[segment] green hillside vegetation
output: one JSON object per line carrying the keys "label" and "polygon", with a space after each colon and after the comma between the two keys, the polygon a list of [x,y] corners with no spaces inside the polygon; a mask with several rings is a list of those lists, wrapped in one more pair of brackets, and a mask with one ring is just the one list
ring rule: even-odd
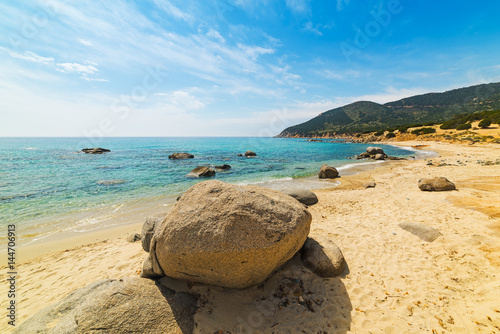
{"label": "green hillside vegetation", "polygon": [[398,101],[387,103],[383,105],[367,101],[360,101],[338,108],[329,110],[306,122],[285,129],[278,137],[312,137],[333,136],[337,134],[367,133],[376,132],[376,136],[382,136],[386,130],[392,132],[396,130],[402,133],[406,132],[409,128],[428,126],[443,123],[444,128],[454,129],[460,125],[476,120],[488,118],[496,125],[500,120],[500,90],[500,83],[491,83],[453,90],[442,93],[431,93],[405,98]]}

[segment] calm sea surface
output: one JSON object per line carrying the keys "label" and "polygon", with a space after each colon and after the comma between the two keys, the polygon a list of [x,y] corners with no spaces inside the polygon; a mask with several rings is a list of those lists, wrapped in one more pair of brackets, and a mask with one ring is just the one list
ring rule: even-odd
{"label": "calm sea surface", "polygon": [[[81,231],[98,226],[104,220],[112,220],[113,214],[129,206],[144,205],[155,201],[172,202],[181,193],[200,180],[185,177],[196,166],[228,164],[233,167],[228,171],[218,172],[215,179],[238,184],[268,184],[273,182],[308,177],[316,174],[323,163],[338,167],[358,162],[347,158],[365,151],[368,144],[309,142],[303,139],[265,138],[111,138],[102,140],[98,146],[110,149],[111,153],[96,155],[80,154],[84,142],[81,138],[0,138],[0,224],[15,223],[21,228],[24,241],[37,239],[59,230]],[[397,156],[414,156],[415,152],[391,146],[382,146],[387,154]],[[175,152],[188,152],[194,155],[195,159],[171,161],[167,156]],[[259,156],[252,158],[238,157],[237,153],[243,153],[248,150],[255,151]]]}

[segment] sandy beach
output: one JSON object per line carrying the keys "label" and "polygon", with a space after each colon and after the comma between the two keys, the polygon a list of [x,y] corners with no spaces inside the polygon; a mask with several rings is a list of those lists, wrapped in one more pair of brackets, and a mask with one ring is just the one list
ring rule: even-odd
{"label": "sandy beach", "polygon": [[[320,201],[309,209],[313,217],[310,236],[327,236],[341,248],[349,268],[340,278],[321,279],[300,264],[300,259],[296,256],[281,268],[263,285],[243,290],[230,290],[200,285],[189,286],[185,283],[164,278],[165,285],[201,294],[198,312],[195,316],[195,333],[487,333],[500,333],[500,165],[494,163],[500,156],[499,144],[467,145],[419,141],[415,142],[390,142],[391,146],[427,145],[421,149],[437,152],[439,157],[414,161],[393,161],[355,175],[341,177],[339,186],[315,191]],[[36,312],[61,299],[74,290],[100,279],[138,276],[147,255],[140,242],[130,243],[125,239],[133,233],[140,233],[140,223],[112,230],[104,238],[89,234],[86,239],[61,241],[56,247],[48,245],[42,256],[31,249],[18,265],[18,325]],[[311,308],[296,303],[282,308],[275,293],[282,283],[290,278],[297,279],[303,284],[305,298],[311,301]],[[456,184],[458,191],[442,192],[421,192],[416,185],[420,178],[443,176]],[[430,244],[399,227],[399,223],[420,223],[438,229],[443,235]],[[7,333],[12,330],[5,319],[0,324],[0,332]],[[362,184],[373,180],[377,187],[365,189]],[[7,269],[2,267],[0,278],[5,282]],[[2,284],[0,294],[6,295],[7,284]]]}

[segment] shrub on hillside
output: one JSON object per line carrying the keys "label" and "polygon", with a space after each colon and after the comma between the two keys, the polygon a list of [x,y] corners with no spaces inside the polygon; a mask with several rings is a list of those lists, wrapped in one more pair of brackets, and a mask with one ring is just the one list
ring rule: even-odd
{"label": "shrub on hillside", "polygon": [[471,128],[471,124],[469,123],[465,123],[467,124],[461,124],[456,127],[456,130],[467,130]]}
{"label": "shrub on hillside", "polygon": [[389,132],[386,136],[386,138],[393,138],[397,136],[393,133],[393,132]]}
{"label": "shrub on hillside", "polygon": [[384,132],[383,130],[379,131],[378,131],[373,134],[376,136],[381,136],[385,133]]}
{"label": "shrub on hillside", "polygon": [[479,122],[478,126],[481,128],[486,128],[490,126],[492,122],[491,121],[489,118],[485,118]]}
{"label": "shrub on hillside", "polygon": [[418,135],[434,133],[436,132],[436,129],[432,128],[427,128],[423,127],[421,128],[415,129],[410,132],[413,134]]}

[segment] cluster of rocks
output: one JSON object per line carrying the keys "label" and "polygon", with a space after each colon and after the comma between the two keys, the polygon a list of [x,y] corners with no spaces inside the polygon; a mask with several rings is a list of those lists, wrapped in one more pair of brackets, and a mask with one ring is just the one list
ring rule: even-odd
{"label": "cluster of rocks", "polygon": [[[290,195],[276,190],[253,186],[238,186],[211,179],[192,186],[179,200],[167,215],[161,215],[147,219],[143,226],[140,238],[144,251],[150,252],[141,272],[142,278],[109,279],[98,281],[75,291],[60,301],[36,313],[18,328],[14,333],[38,333],[53,332],[76,333],[121,333],[144,332],[145,327],[150,333],[191,333],[195,327],[193,317],[199,306],[198,300],[200,296],[185,289],[177,291],[169,287],[169,281],[157,279],[166,276],[194,283],[208,284],[231,289],[242,289],[263,283],[272,273],[297,254],[307,268],[317,275],[326,278],[341,275],[347,266],[340,250],[329,238],[308,238],[312,217],[303,202],[313,205],[318,199],[306,191],[299,190],[289,191]],[[284,303],[298,302],[312,311],[312,304],[300,279],[290,279],[276,288],[274,294],[282,299]],[[129,237],[130,242],[138,241],[139,235]]]}
{"label": "cluster of rocks", "polygon": [[257,154],[255,152],[251,151],[247,151],[243,154],[238,154],[238,156],[253,157],[257,156]]}
{"label": "cluster of rocks", "polygon": [[404,158],[396,157],[392,156],[388,156],[383,150],[382,148],[378,147],[368,147],[365,152],[355,156],[354,159],[359,159],[357,160],[364,159],[385,160],[407,160]]}

